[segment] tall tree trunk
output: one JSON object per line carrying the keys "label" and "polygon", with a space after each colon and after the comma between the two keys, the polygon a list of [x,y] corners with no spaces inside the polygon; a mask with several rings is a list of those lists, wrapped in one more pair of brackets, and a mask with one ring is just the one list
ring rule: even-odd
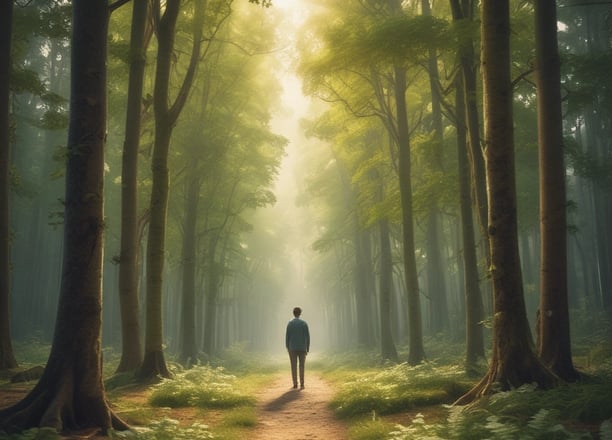
{"label": "tall tree trunk", "polygon": [[487,374],[475,387],[459,399],[458,403],[465,403],[484,394],[492,393],[496,389],[504,390],[535,382],[542,388],[548,388],[556,384],[556,377],[537,359],[525,308],[518,245],[514,156],[513,118],[512,113],[513,96],[510,75],[510,9],[508,0],[482,0],[482,60],[485,106],[485,153],[488,189],[488,229],[491,252],[491,275],[494,292],[494,312],[492,357]]}
{"label": "tall tree trunk", "polygon": [[196,268],[197,241],[196,228],[200,185],[197,162],[197,158],[189,158],[187,169],[185,200],[182,253],[183,267],[182,294],[180,332],[180,360],[185,366],[196,362],[197,354],[195,316]]}
{"label": "tall tree trunk", "polygon": [[465,295],[466,327],[466,370],[471,373],[479,360],[485,357],[482,323],[484,313],[479,281],[474,225],[470,187],[470,175],[466,136],[466,117],[463,85],[462,81],[457,81],[456,100],[456,116],[458,165],[460,208],[463,250],[463,262]]}
{"label": "tall tree trunk", "polygon": [[119,292],[122,334],[122,356],[116,372],[121,372],[137,370],[142,362],[142,348],[140,330],[140,312],[138,296],[139,276],[138,264],[139,244],[137,204],[137,195],[138,153],[140,140],[142,95],[146,56],[147,36],[148,0],[133,0],[133,7],[130,46],[130,64],[125,133],[122,162],[121,195],[121,244],[119,274]]}
{"label": "tall tree trunk", "polygon": [[[478,223],[482,237],[484,254],[486,262],[485,267],[490,268],[490,247],[488,242],[487,223],[488,210],[486,188],[486,177],[483,151],[481,147],[480,122],[478,107],[477,72],[476,58],[474,48],[474,42],[472,38],[461,41],[459,49],[459,60],[461,68],[461,76],[463,80],[464,99],[466,112],[466,121],[469,143],[468,156],[470,160],[470,165],[473,199],[476,210]],[[457,21],[465,20],[470,22],[474,20],[474,0],[450,0],[453,20]],[[490,282],[484,286],[490,304]]]}
{"label": "tall tree trunk", "polygon": [[50,427],[63,432],[93,428],[101,430],[105,435],[111,427],[120,429],[128,427],[114,415],[107,404],[102,376],[101,333],[102,305],[102,277],[104,216],[103,209],[104,147],[106,135],[106,47],[109,10],[107,0],[73,0],[72,51],[72,75],[66,180],[64,222],[64,250],[62,279],[54,337],[50,355],[43,375],[33,390],[19,403],[0,412],[0,430],[16,431],[34,427]]}
{"label": "tall tree trunk", "polygon": [[[430,302],[430,328],[434,334],[441,332],[447,332],[449,328],[449,315],[446,283],[444,273],[442,251],[442,228],[441,224],[442,216],[437,200],[432,200],[428,215],[427,230],[427,283]],[[442,149],[443,145],[443,126],[437,54],[435,48],[429,48],[428,71],[430,83],[434,140],[430,166],[434,173],[443,173]],[[430,0],[421,0],[422,16],[431,16]]]}
{"label": "tall tree trunk", "polygon": [[405,94],[406,90],[406,70],[396,65],[394,69],[395,81],[394,85],[398,138],[399,183],[402,214],[402,237],[404,264],[404,271],[406,282],[408,303],[409,325],[409,351],[408,362],[413,365],[417,364],[426,358],[423,343],[421,310],[417,268],[416,263],[414,237],[414,225],[412,203],[411,165],[410,152],[410,142],[408,126]]}
{"label": "tall tree trunk", "polygon": [[567,243],[565,174],[561,104],[560,75],[560,63],[557,40],[556,0],[540,0],[535,3],[536,60],[536,78],[537,86],[540,196],[541,266],[538,352],[541,359],[551,370],[564,380],[573,381],[579,377],[573,365],[571,353],[569,312],[567,284]]}
{"label": "tall tree trunk", "polygon": [[181,0],[167,0],[161,15],[162,6],[160,0],[156,0],[152,10],[157,30],[157,39],[158,45],[154,91],[155,135],[151,167],[152,171],[152,185],[150,199],[150,220],[147,247],[147,262],[146,279],[147,283],[145,347],[144,359],[138,375],[145,379],[158,376],[169,377],[170,373],[167,367],[163,351],[162,310],[162,294],[167,210],[169,191],[168,153],[173,129],[177,119],[185,104],[194,78],[199,59],[205,2],[195,1],[193,46],[189,66],[174,103],[170,106],[169,86],[173,55],[176,24],[180,10]]}
{"label": "tall tree trunk", "polygon": [[390,242],[389,224],[387,219],[381,219],[378,221],[379,229],[380,251],[380,279],[379,296],[380,318],[381,342],[381,355],[383,359],[394,361],[398,361],[398,354],[393,340],[391,328],[391,312],[392,280],[393,272]]}
{"label": "tall tree trunk", "polygon": [[13,1],[4,1],[0,6],[0,177],[1,181],[0,188],[0,370],[17,367],[17,363],[14,354],[12,345],[10,319],[10,240],[9,203],[10,183],[9,178],[10,158],[9,84],[11,65],[11,38]]}

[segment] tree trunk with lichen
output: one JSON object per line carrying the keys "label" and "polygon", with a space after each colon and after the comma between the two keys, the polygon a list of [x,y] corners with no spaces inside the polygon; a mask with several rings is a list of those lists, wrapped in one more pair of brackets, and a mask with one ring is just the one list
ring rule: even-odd
{"label": "tree trunk with lichen", "polygon": [[13,406],[0,411],[0,430],[11,432],[37,427],[50,427],[64,433],[95,430],[106,434],[110,428],[123,429],[128,427],[111,411],[107,403],[102,377],[101,327],[102,313],[102,276],[104,219],[103,210],[104,152],[106,132],[106,47],[109,10],[107,0],[74,0],[73,7],[72,53],[70,108],[64,220],[64,250],[61,288],[52,347],[43,375],[35,387],[24,399]]}
{"label": "tree trunk with lichen", "polygon": [[550,388],[558,380],[540,361],[536,355],[525,307],[518,247],[517,215],[515,181],[512,108],[513,98],[510,70],[510,21],[509,2],[505,0],[484,0],[482,4],[482,66],[485,102],[485,157],[488,188],[488,232],[491,255],[491,276],[494,294],[493,337],[492,357],[488,372],[476,386],[458,400],[459,404],[467,403],[480,396],[534,382],[541,388]]}

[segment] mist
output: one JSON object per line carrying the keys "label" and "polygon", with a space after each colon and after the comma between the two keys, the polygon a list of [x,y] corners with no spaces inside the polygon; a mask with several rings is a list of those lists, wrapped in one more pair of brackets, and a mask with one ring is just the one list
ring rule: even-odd
{"label": "mist", "polygon": [[[510,3],[508,35],[486,35],[487,9],[463,2],[306,0],[174,2],[146,4],[138,15],[137,2],[111,2],[105,46],[99,48],[103,94],[75,101],[75,73],[85,55],[76,56],[72,3],[37,1],[14,7],[6,84],[8,116],[1,132],[7,153],[7,246],[6,288],[1,298],[0,370],[14,371],[45,364],[69,325],[57,317],[69,309],[98,313],[88,326],[95,334],[91,357],[103,364],[106,377],[129,374],[141,381],[167,379],[193,368],[204,377],[210,368],[229,368],[246,377],[252,365],[287,369],[286,327],[296,306],[311,330],[311,362],[321,370],[321,395],[335,382],[337,417],[371,417],[407,410],[411,398],[401,386],[442,391],[433,405],[468,404],[501,390],[514,390],[532,382],[546,390],[609,370],[612,311],[612,185],[610,128],[610,26],[600,5],[566,5],[555,9],[557,28],[548,33],[538,6]],[[71,162],[85,147],[72,141],[77,128],[76,105],[103,103],[96,115],[106,132],[81,135],[83,145],[95,138],[102,148],[93,167],[102,176],[95,189],[74,201],[74,194],[96,180],[96,171],[73,183]],[[74,212],[91,197],[104,209],[99,227],[67,228]],[[388,383],[399,396],[397,407],[350,401],[368,394],[354,385],[361,380],[381,391]],[[94,231],[101,248],[77,245]],[[357,377],[342,383],[343,368]],[[451,385],[426,381],[449,376]],[[594,417],[599,425],[612,414]],[[256,387],[257,378],[244,379]]]}

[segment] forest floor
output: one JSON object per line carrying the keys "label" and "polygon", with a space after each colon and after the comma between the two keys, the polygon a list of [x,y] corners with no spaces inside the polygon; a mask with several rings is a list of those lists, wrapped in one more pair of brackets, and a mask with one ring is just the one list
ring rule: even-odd
{"label": "forest floor", "polygon": [[[256,393],[256,425],[245,430],[237,440],[244,436],[250,440],[284,440],[288,438],[299,440],[321,439],[330,440],[348,440],[346,424],[336,418],[329,405],[334,392],[329,384],[315,371],[306,373],[307,382],[305,389],[291,389],[289,372],[278,373],[268,385]],[[203,423],[213,427],[223,420],[223,410],[204,410],[197,408],[154,408],[155,419],[166,418],[176,420],[181,427],[188,427],[196,423]],[[148,400],[150,388],[143,386],[129,388],[121,392],[113,392],[109,398],[112,407],[132,424],[137,425],[138,414],[130,414],[124,410],[131,407],[136,411],[149,407]],[[21,400],[33,386],[35,382],[16,384],[6,384],[0,387],[0,409],[8,406]],[[106,439],[90,431],[79,433],[66,438]]]}
{"label": "forest floor", "polygon": [[343,440],[347,439],[347,427],[335,417],[329,405],[333,393],[330,385],[315,372],[306,375],[306,389],[291,389],[289,375],[285,373],[281,375],[267,388],[257,395],[257,417],[258,423],[250,438],[257,440],[284,440],[289,438],[298,440],[325,439]]}

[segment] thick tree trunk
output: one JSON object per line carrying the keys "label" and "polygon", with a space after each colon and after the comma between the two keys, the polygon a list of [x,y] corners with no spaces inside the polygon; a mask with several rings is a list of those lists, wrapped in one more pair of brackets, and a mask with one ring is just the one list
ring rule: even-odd
{"label": "thick tree trunk", "polygon": [[142,362],[142,349],[140,329],[140,311],[138,295],[139,277],[138,263],[139,245],[137,202],[138,149],[140,140],[142,96],[146,51],[146,28],[149,1],[145,0],[133,0],[133,9],[130,46],[130,65],[124,146],[123,146],[121,192],[121,246],[119,272],[119,291],[122,333],[122,357],[116,372],[134,371],[138,369]]}
{"label": "thick tree trunk", "polygon": [[466,137],[466,117],[463,86],[462,81],[457,81],[456,102],[456,114],[458,166],[461,226],[463,249],[463,262],[465,290],[466,332],[466,370],[471,373],[479,360],[485,358],[483,331],[481,323],[483,319],[483,306],[480,288],[478,270],[474,227],[472,209],[472,202],[470,194],[470,175]]}
{"label": "thick tree trunk", "polygon": [[457,403],[466,403],[478,396],[491,393],[496,389],[505,390],[528,383],[536,383],[544,389],[556,384],[556,378],[536,357],[525,309],[518,247],[512,106],[513,96],[510,75],[510,16],[508,0],[484,0],[482,4],[482,57],[485,100],[485,153],[488,189],[488,229],[491,252],[491,275],[494,292],[493,349],[489,370],[483,379]]}
{"label": "thick tree trunk", "polygon": [[381,355],[383,359],[398,362],[398,354],[393,340],[391,328],[391,309],[392,281],[393,271],[389,232],[389,225],[387,219],[381,219],[378,221],[379,229],[380,251],[380,278],[379,297],[380,319],[381,343]]}
{"label": "thick tree trunk", "polygon": [[11,62],[10,63],[12,19],[13,1],[5,1],[0,6],[0,177],[1,181],[0,188],[0,370],[17,367],[17,363],[14,354],[12,345],[10,319],[10,245],[9,202],[10,184],[9,180],[10,158],[9,85]]}
{"label": "thick tree trunk", "polygon": [[72,56],[72,74],[64,220],[64,251],[62,279],[55,331],[50,355],[44,373],[37,385],[21,402],[0,412],[0,429],[16,431],[34,427],[49,427],[65,432],[94,428],[106,433],[110,427],[126,428],[125,424],[115,417],[107,404],[102,378],[101,333],[102,303],[102,268],[104,216],[103,211],[104,151],[106,133],[106,50],[108,15],[108,4],[106,0],[74,0],[73,5]]}
{"label": "thick tree trunk", "polygon": [[540,197],[541,265],[538,353],[541,359],[551,370],[564,380],[573,381],[579,377],[573,365],[571,353],[569,313],[567,283],[567,243],[565,174],[561,104],[560,75],[560,63],[557,40],[556,0],[540,0],[535,3],[536,55],[536,79],[537,85]]}

